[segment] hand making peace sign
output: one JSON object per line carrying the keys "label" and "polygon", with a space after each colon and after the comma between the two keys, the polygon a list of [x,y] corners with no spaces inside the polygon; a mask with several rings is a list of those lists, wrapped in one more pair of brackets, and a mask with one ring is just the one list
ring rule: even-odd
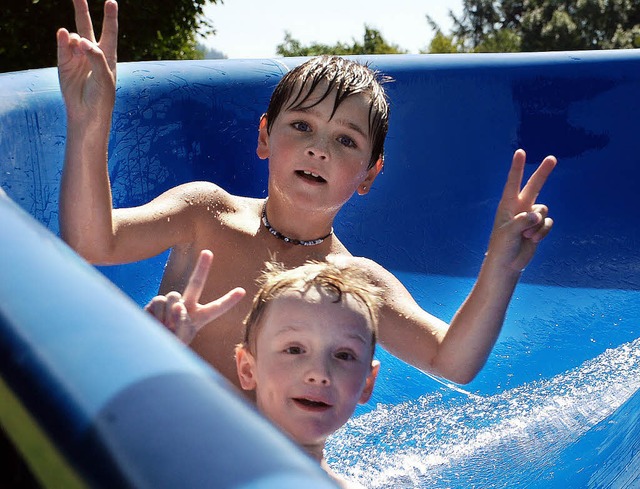
{"label": "hand making peace sign", "polygon": [[529,179],[525,186],[521,189],[526,157],[525,152],[520,148],[514,154],[511,167],[496,214],[487,254],[488,258],[498,264],[516,272],[522,271],[532,258],[539,243],[550,231],[554,221],[548,217],[548,207],[535,202],[547,178],[558,162],[554,156],[547,156]]}
{"label": "hand making peace sign", "polygon": [[78,119],[87,122],[92,119],[109,123],[115,99],[117,48],[118,26],[118,6],[115,0],[107,0],[104,5],[104,16],[101,36],[97,43],[88,7],[87,0],[74,0],[74,8],[77,33],[71,33],[65,28],[58,29],[57,36],[58,71],[61,88],[66,104],[68,117]]}
{"label": "hand making peace sign", "polygon": [[225,313],[238,303],[245,296],[245,290],[239,287],[232,290],[220,298],[206,304],[200,304],[199,300],[206,282],[213,257],[212,251],[202,250],[182,296],[179,292],[171,292],[165,296],[156,296],[144,308],[160,321],[184,343],[188,345],[202,328],[207,324]]}

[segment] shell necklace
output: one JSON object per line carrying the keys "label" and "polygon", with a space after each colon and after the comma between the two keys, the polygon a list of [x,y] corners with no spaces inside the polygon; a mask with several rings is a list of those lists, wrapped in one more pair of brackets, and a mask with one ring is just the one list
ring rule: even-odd
{"label": "shell necklace", "polygon": [[266,206],[267,202],[265,198],[265,203],[263,207],[262,214],[262,222],[267,230],[275,237],[293,245],[312,246],[320,244],[327,238],[333,234],[333,227],[330,231],[327,235],[316,239],[310,240],[300,240],[288,237],[284,235],[272,227],[268,220],[266,212]]}

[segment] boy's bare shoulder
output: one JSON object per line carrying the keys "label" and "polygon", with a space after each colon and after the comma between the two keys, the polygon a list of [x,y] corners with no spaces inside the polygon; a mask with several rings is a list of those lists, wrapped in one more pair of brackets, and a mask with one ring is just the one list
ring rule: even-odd
{"label": "boy's bare shoulder", "polygon": [[217,184],[206,181],[193,181],[176,186],[168,192],[173,194],[174,198],[179,198],[185,200],[189,205],[196,206],[218,204],[232,206],[236,200],[241,198],[231,194]]}
{"label": "boy's bare shoulder", "polygon": [[186,218],[185,222],[191,222],[196,232],[196,241],[203,240],[202,246],[211,246],[216,245],[218,240],[235,240],[239,235],[254,236],[259,223],[261,209],[264,204],[263,199],[240,196],[228,192],[221,187],[213,183],[205,181],[194,181],[172,188],[174,203],[183,209]]}
{"label": "boy's bare shoulder", "polygon": [[[386,305],[392,304],[396,307],[414,309],[416,305],[411,295],[397,277],[383,266],[372,259],[347,255],[331,255],[328,260],[335,260],[338,265],[351,266],[364,270],[371,282],[382,289],[383,300]],[[404,309],[404,315],[409,309]]]}
{"label": "boy's bare shoulder", "polygon": [[254,211],[257,205],[258,207],[263,200],[240,196],[232,194],[216,184],[208,181],[193,181],[175,187],[169,191],[172,195],[173,199],[179,199],[182,205],[186,206],[195,212],[201,212],[223,214],[230,213],[234,214],[240,212],[249,210]]}
{"label": "boy's bare shoulder", "polygon": [[375,282],[385,281],[385,279],[390,273],[384,267],[373,260],[365,257],[354,256],[347,253],[342,253],[338,254],[332,254],[327,258],[339,266],[357,267],[367,272],[371,279]]}

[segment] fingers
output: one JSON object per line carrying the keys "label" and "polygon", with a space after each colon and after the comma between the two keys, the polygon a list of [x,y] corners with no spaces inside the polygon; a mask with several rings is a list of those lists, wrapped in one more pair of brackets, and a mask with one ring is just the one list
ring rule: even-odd
{"label": "fingers", "polygon": [[516,227],[517,225],[522,236],[522,237],[530,240],[535,243],[539,243],[550,232],[553,225],[553,220],[548,217],[548,208],[544,205],[538,204],[533,206],[531,212],[524,212],[516,216],[514,220]]}
{"label": "fingers", "polygon": [[166,310],[166,296],[157,296],[153,298],[143,309],[153,316],[160,322],[164,324],[165,320]]}
{"label": "fingers", "polygon": [[183,309],[186,315],[186,309],[183,304],[181,295],[176,292],[171,292],[165,296],[161,295],[155,297],[146,305],[144,309],[156,318],[160,322],[167,327],[170,331],[175,332],[176,326],[180,323],[175,319],[180,317],[178,313],[176,316],[176,306]]}
{"label": "fingers", "polygon": [[514,154],[503,193],[503,199],[510,199],[515,198],[519,194],[523,176],[526,159],[526,154],[524,150],[518,149]]}
{"label": "fingers", "polygon": [[72,54],[78,56],[86,56],[92,70],[96,75],[97,80],[108,81],[110,84],[115,82],[111,68],[103,52],[97,44],[84,38],[79,38],[76,43],[74,38],[75,34],[72,34],[70,46],[72,51]]}
{"label": "fingers", "polygon": [[529,228],[523,233],[523,237],[530,239],[534,243],[538,243],[544,239],[548,235],[551,230],[553,226],[553,219],[547,217],[540,221],[539,225],[534,228]]}
{"label": "fingers", "polygon": [[72,60],[74,56],[86,56],[91,66],[91,70],[95,71],[99,77],[112,77],[111,70],[103,52],[97,44],[83,37],[76,33],[69,33],[66,29],[62,28],[57,31],[57,46],[58,66],[63,67]]}
{"label": "fingers", "polygon": [[[103,53],[106,60],[106,65],[110,71],[114,71],[116,67],[117,58],[118,16],[118,3],[114,0],[106,0],[104,7],[104,15],[101,36],[99,46],[96,46],[96,40],[88,6],[87,0],[73,0],[75,14],[76,28],[79,38],[76,45],[84,52],[94,54]],[[74,35],[69,35],[67,29],[62,29],[58,31],[58,57],[60,62],[60,56],[65,54],[59,49],[70,41],[75,42]],[[88,43],[85,43],[81,38],[87,39]]]}
{"label": "fingers", "polygon": [[225,313],[237,304],[246,294],[245,290],[238,287],[216,300],[203,305],[199,304],[200,297],[206,282],[213,257],[212,253],[208,250],[202,250],[183,294],[176,292],[171,292],[165,296],[156,296],[144,308],[186,344],[190,343],[200,329]]}
{"label": "fingers", "polygon": [[529,179],[526,184],[521,193],[521,198],[526,202],[533,204],[536,200],[548,177],[555,167],[557,163],[555,156],[547,156]]}
{"label": "fingers", "polygon": [[95,46],[92,42],[76,33],[71,33],[65,29],[62,28],[57,31],[57,37],[58,57],[60,62],[61,56],[65,56],[69,59],[75,55],[83,55],[87,52],[93,50]]}
{"label": "fingers", "polygon": [[166,324],[170,331],[174,333],[178,339],[187,345],[189,345],[197,333],[197,329],[190,319],[188,312],[185,305],[182,301],[175,302],[177,303],[172,304],[168,311],[169,315],[169,319]]}
{"label": "fingers", "polygon": [[73,0],[76,26],[77,32],[83,37],[93,42],[96,42],[89,10],[87,0]]}
{"label": "fingers", "polygon": [[207,324],[216,319],[224,314],[240,302],[240,300],[246,295],[246,291],[242,288],[238,287],[230,291],[220,298],[207,304],[202,306],[198,312],[198,324]]}
{"label": "fingers", "polygon": [[196,305],[199,300],[207,280],[213,257],[212,251],[207,250],[202,250],[200,254],[197,262],[184,291],[183,295],[183,299],[189,310]]}
{"label": "fingers", "polygon": [[183,315],[187,314],[186,308],[182,300],[182,296],[177,292],[169,292],[166,296],[165,315],[164,325],[170,330],[175,333],[179,324],[179,322]]}
{"label": "fingers", "polygon": [[546,181],[549,175],[557,163],[555,156],[547,156],[526,183],[525,187],[521,190],[522,182],[526,160],[526,154],[523,149],[518,149],[514,154],[511,167],[508,176],[503,193],[503,199],[513,199],[517,197],[522,201],[529,205],[533,205]]}
{"label": "fingers", "polygon": [[112,71],[115,70],[117,59],[118,24],[118,5],[116,1],[112,0],[106,0],[104,7],[104,15],[101,35],[99,44],[101,49],[105,54],[109,67]]}
{"label": "fingers", "polygon": [[58,65],[64,65],[70,59],[72,55],[69,48],[70,40],[70,34],[68,30],[64,28],[60,28],[56,33],[57,45],[57,51]]}

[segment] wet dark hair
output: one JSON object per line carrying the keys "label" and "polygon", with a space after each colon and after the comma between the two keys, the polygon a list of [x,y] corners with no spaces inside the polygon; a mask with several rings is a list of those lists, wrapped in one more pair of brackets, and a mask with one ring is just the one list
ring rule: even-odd
{"label": "wet dark hair", "polygon": [[[379,159],[384,157],[384,143],[388,129],[389,113],[389,103],[382,85],[392,79],[382,75],[363,64],[337,56],[322,55],[309,60],[293,69],[284,76],[274,90],[266,113],[267,123],[267,131],[270,135],[272,126],[277,117],[283,110],[309,108],[318,104],[335,91],[335,98],[332,118],[342,101],[355,94],[363,94],[369,98],[369,132],[372,143],[372,152],[368,168],[372,168]],[[306,106],[304,104],[319,86],[325,91],[314,104]]]}

